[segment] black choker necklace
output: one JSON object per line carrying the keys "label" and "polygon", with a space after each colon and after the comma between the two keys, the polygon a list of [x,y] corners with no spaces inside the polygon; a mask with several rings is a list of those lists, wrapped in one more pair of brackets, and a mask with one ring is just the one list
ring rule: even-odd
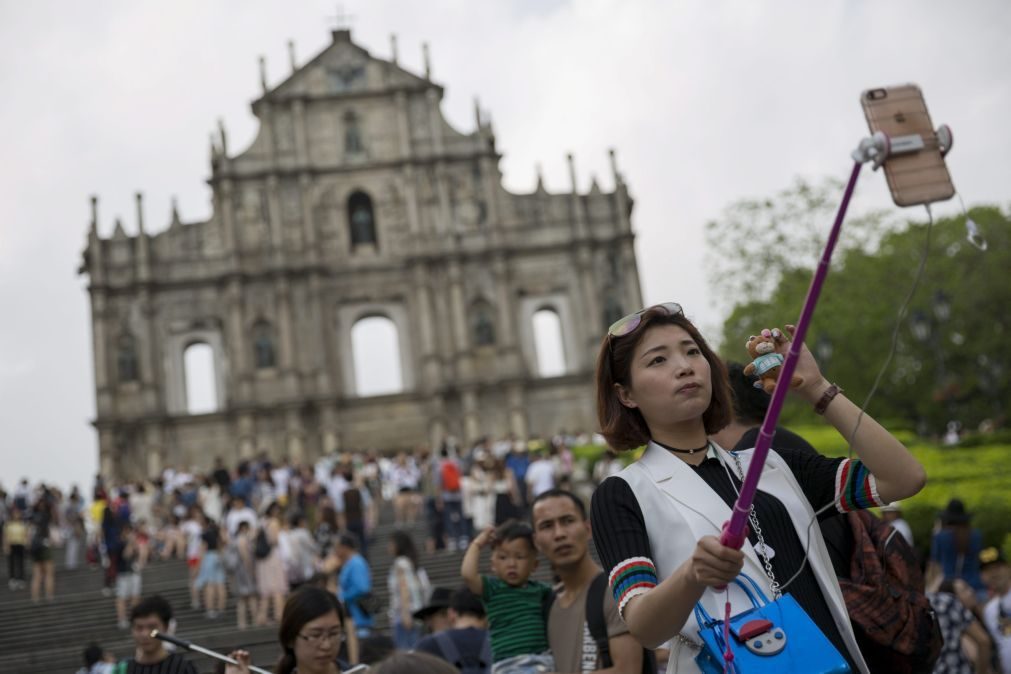
{"label": "black choker necklace", "polygon": [[658,445],[671,452],[675,453],[692,455],[697,452],[702,452],[707,450],[709,446],[709,442],[698,448],[690,449],[682,449],[669,446],[654,440]]}

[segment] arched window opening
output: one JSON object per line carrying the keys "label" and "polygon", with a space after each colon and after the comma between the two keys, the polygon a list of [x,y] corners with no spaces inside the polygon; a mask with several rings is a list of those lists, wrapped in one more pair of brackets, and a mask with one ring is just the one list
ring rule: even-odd
{"label": "arched window opening", "polygon": [[351,337],[356,391],[359,396],[372,396],[403,392],[403,376],[397,327],[393,321],[384,317],[374,316],[358,320],[351,329]]}
{"label": "arched window opening", "polygon": [[349,154],[358,154],[364,152],[364,145],[358,116],[352,111],[348,111],[343,118],[345,134],[345,152]]}
{"label": "arched window opening", "polygon": [[365,193],[361,191],[356,191],[348,198],[348,215],[350,226],[352,248],[361,244],[376,244],[376,231],[373,204],[371,198]]}
{"label": "arched window opening", "polygon": [[542,308],[533,314],[533,327],[538,374],[542,377],[550,377],[563,375],[566,371],[565,357],[563,344],[561,322],[557,312],[550,308]]}
{"label": "arched window opening", "polygon": [[256,369],[267,369],[276,367],[276,358],[273,334],[273,328],[269,322],[262,320],[254,324],[253,329],[253,341],[254,361]]}
{"label": "arched window opening", "polygon": [[470,313],[470,329],[472,338],[474,341],[474,346],[490,346],[495,343],[495,320],[491,305],[486,300],[479,300],[471,306]]}
{"label": "arched window opening", "polygon": [[194,343],[187,347],[184,353],[184,375],[186,395],[186,409],[188,414],[202,414],[218,411],[217,397],[216,375],[213,348],[204,343]]}
{"label": "arched window opening", "polygon": [[122,334],[117,341],[117,378],[120,383],[132,382],[139,380],[139,372],[138,359],[136,347],[136,340],[131,334]]}

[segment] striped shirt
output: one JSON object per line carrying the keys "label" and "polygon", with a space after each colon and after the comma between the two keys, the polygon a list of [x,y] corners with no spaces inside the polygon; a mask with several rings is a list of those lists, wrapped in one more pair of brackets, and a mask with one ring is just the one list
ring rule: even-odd
{"label": "striped shirt", "polygon": [[549,649],[544,611],[545,604],[552,591],[550,585],[537,581],[528,581],[523,587],[514,587],[496,577],[482,575],[483,587],[482,599],[487,615],[494,662],[519,655],[540,654]]}
{"label": "striped shirt", "polygon": [[118,674],[122,672],[126,674],[197,674],[197,670],[194,664],[178,653],[170,653],[166,658],[155,664],[139,664],[133,658],[120,662],[114,671]]}

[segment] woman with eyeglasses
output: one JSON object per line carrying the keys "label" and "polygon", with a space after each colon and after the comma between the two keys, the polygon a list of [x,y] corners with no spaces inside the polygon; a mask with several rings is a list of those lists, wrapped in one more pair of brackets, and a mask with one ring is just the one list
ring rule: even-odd
{"label": "woman with eyeglasses", "polygon": [[[284,652],[274,669],[275,674],[339,674],[349,667],[337,658],[344,638],[344,609],[335,595],[324,589],[306,585],[290,595],[285,603],[280,624],[278,637]],[[225,669],[226,674],[249,674],[250,656],[246,650],[236,650],[229,656],[238,661],[240,665],[228,665]]]}
{"label": "woman with eyeglasses", "polygon": [[[710,615],[724,617],[724,602],[731,599],[734,616],[752,606],[739,592],[718,592],[744,570],[772,601],[782,592],[791,594],[856,673],[868,671],[858,648],[843,598],[815,516],[882,505],[917,494],[926,481],[924,469],[895,437],[841,394],[841,389],[825,379],[808,349],[803,346],[795,372],[804,380],[792,391],[850,440],[857,458],[850,460],[777,448],[775,439],[763,469],[748,528],[748,539],[741,551],[720,544],[721,527],[729,518],[753,452],[729,453],[709,438],[731,421],[732,403],[725,366],[675,302],[652,306],[618,320],[610,327],[598,354],[596,375],[598,416],[601,432],[613,449],[620,451],[646,446],[642,457],[618,474],[602,481],[591,502],[593,537],[622,616],[631,633],[648,648],[671,642],[668,672],[699,672],[695,659],[701,648],[693,608],[700,599]],[[788,353],[790,337],[777,330],[772,332],[778,354]]]}

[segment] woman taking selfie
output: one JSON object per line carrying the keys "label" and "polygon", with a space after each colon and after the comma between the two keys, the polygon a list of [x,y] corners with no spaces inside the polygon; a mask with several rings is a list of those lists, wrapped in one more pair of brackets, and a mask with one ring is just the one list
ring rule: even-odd
{"label": "woman taking selfie", "polygon": [[[324,589],[312,586],[303,586],[290,595],[285,604],[279,628],[278,638],[284,652],[273,670],[276,674],[340,674],[348,667],[337,659],[344,639],[344,610],[336,596]],[[247,651],[237,650],[229,656],[238,661],[240,665],[228,665],[225,669],[226,674],[249,674],[250,655]]]}
{"label": "woman taking selfie", "polygon": [[[775,438],[763,469],[748,527],[748,539],[740,551],[720,544],[721,526],[728,521],[753,452],[731,454],[708,439],[731,420],[732,405],[725,367],[676,303],[665,303],[627,316],[612,325],[599,350],[596,373],[598,417],[602,434],[614,450],[623,451],[647,445],[641,458],[618,474],[603,481],[592,498],[593,536],[621,614],[631,633],[648,648],[673,640],[667,672],[696,672],[700,641],[693,608],[700,600],[710,615],[722,617],[725,600],[730,597],[734,615],[752,607],[740,594],[717,591],[745,571],[772,601],[782,592],[792,596],[855,672],[866,672],[819,527],[813,525],[814,515],[878,506],[914,495],[926,482],[923,468],[898,441],[868,415],[863,416],[851,445],[858,458],[851,460],[776,448]],[[845,437],[851,436],[861,411],[824,378],[809,351],[804,346],[795,371],[803,381],[792,392],[808,403]],[[786,354],[791,342],[779,330],[772,332],[777,352]]]}

